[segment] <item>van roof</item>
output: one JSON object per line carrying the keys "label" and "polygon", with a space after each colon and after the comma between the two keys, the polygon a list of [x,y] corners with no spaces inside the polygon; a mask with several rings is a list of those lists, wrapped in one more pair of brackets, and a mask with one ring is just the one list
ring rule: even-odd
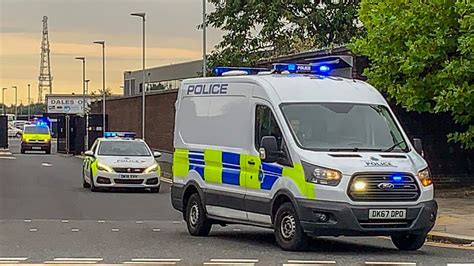
{"label": "van roof", "polygon": [[321,77],[314,75],[290,74],[269,74],[267,75],[254,75],[228,76],[201,78],[197,78],[185,80],[184,83],[212,82],[212,83],[225,81],[231,83],[241,82],[248,83],[256,83],[274,101],[281,103],[300,102],[345,102],[367,104],[374,104],[387,105],[387,103],[379,91],[369,84],[362,81],[336,77]]}

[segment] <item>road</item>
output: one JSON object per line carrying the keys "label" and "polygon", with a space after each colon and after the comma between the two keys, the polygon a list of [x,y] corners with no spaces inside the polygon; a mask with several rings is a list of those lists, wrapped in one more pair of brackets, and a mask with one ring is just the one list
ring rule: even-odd
{"label": "road", "polygon": [[239,259],[249,265],[283,265],[292,260],[323,261],[330,265],[362,265],[367,262],[411,262],[420,265],[446,265],[450,263],[461,263],[474,262],[474,249],[441,244],[429,243],[417,252],[401,252],[394,248],[389,239],[377,237],[359,238],[319,238],[312,241],[311,248],[305,252],[284,252],[276,246],[271,230],[236,225],[225,227],[215,226],[209,237],[192,237],[188,234],[181,215],[170,206],[169,183],[163,183],[160,194],[138,191],[117,191],[94,193],[81,187],[81,158],[57,154],[19,154],[18,140],[12,140],[10,147],[12,154],[0,153],[0,262],[42,263],[52,261],[58,262],[81,259],[85,262],[114,263],[135,262],[159,262],[200,265]]}

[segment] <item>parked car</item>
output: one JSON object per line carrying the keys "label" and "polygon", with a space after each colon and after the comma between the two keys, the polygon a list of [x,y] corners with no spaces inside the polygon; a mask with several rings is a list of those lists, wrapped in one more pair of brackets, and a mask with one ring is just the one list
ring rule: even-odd
{"label": "parked car", "polygon": [[18,138],[22,136],[22,130],[17,128],[10,124],[8,126],[8,137],[16,137]]}

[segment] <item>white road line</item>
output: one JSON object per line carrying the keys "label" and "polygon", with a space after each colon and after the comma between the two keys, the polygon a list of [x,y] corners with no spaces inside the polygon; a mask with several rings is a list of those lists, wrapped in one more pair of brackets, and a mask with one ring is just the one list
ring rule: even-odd
{"label": "white road line", "polygon": [[36,228],[30,228],[29,231],[32,232],[36,232],[39,230]]}
{"label": "white road line", "polygon": [[98,220],[98,223],[105,223],[105,220]]}
{"label": "white road line", "polygon": [[[325,265],[332,264],[336,264],[336,261],[322,261],[304,260],[288,260],[288,262],[286,263],[293,264],[314,264],[321,265],[321,264]],[[289,264],[284,264],[287,265]]]}
{"label": "white road line", "polygon": [[1,261],[0,259],[0,264],[18,264],[21,262],[19,261]]}
{"label": "white road line", "polygon": [[117,228],[112,228],[112,232],[119,232],[119,229]]}
{"label": "white road line", "polygon": [[44,261],[43,264],[95,264],[98,262],[96,261]]}
{"label": "white road line", "polygon": [[249,266],[253,266],[256,264],[254,263],[247,263],[231,262],[204,262],[203,265],[228,265]]}
{"label": "white road line", "polygon": [[447,266],[474,266],[474,263],[448,263]]}
{"label": "white road line", "polygon": [[365,265],[384,265],[389,266],[406,265],[416,265],[416,262],[365,262]]}
{"label": "white road line", "polygon": [[139,224],[143,224],[143,221],[137,221],[134,223]]}
{"label": "white road line", "polygon": [[42,163],[41,165],[45,167],[50,167],[53,165],[49,163]]}
{"label": "white road line", "polygon": [[159,265],[176,265],[176,262],[153,262],[137,261],[127,261],[122,263],[123,264],[138,264],[142,265],[142,264]]}
{"label": "white road line", "polygon": [[7,159],[12,160],[16,160],[16,157],[10,157],[0,156],[0,159]]}
{"label": "white road line", "polygon": [[152,231],[155,232],[159,232],[162,230],[158,228],[153,228]]}
{"label": "white road line", "polygon": [[103,261],[103,258],[89,258],[85,257],[79,258],[73,258],[65,257],[63,258],[54,258],[54,261]]}
{"label": "white road line", "polygon": [[176,224],[181,224],[181,221],[174,221],[171,223]]}
{"label": "white road line", "polygon": [[25,261],[29,258],[25,257],[0,257],[0,261]]}
{"label": "white road line", "polygon": [[166,259],[148,258],[134,258],[130,261],[137,262],[178,262],[182,260],[180,259]]}
{"label": "white road line", "polygon": [[79,232],[79,229],[77,228],[72,228],[71,231],[74,232]]}
{"label": "white road line", "polygon": [[61,220],[61,223],[69,223],[69,220]]}
{"label": "white road line", "polygon": [[246,263],[256,263],[260,260],[256,259],[210,259],[210,262],[229,262]]}
{"label": "white road line", "polygon": [[26,223],[30,223],[33,221],[29,219],[25,219],[24,222]]}

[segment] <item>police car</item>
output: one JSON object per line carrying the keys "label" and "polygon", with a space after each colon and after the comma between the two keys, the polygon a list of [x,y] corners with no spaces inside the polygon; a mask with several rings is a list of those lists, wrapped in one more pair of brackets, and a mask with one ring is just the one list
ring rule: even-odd
{"label": "police car", "polygon": [[424,158],[420,138],[410,141],[386,100],[374,87],[362,81],[328,76],[333,65],[315,64],[310,65],[276,64],[272,70],[248,75],[253,69],[215,68],[216,77],[189,79],[183,81],[176,101],[176,123],[174,133],[173,180],[171,195],[173,207],[182,212],[190,235],[207,236],[214,224],[246,224],[274,229],[276,242],[285,250],[299,250],[307,246],[309,236],[390,236],[394,245],[401,250],[417,250],[424,244],[427,234],[436,223],[437,205],[433,198],[434,190],[428,165]]}
{"label": "police car", "polygon": [[96,191],[102,188],[120,187],[149,189],[152,192],[159,193],[160,185],[161,168],[155,159],[160,157],[161,153],[152,151],[146,143],[146,142],[140,139],[135,139],[135,134],[127,132],[106,132],[103,138],[99,138],[95,141],[90,150],[84,153],[85,157],[83,164],[82,177],[83,187]]}

